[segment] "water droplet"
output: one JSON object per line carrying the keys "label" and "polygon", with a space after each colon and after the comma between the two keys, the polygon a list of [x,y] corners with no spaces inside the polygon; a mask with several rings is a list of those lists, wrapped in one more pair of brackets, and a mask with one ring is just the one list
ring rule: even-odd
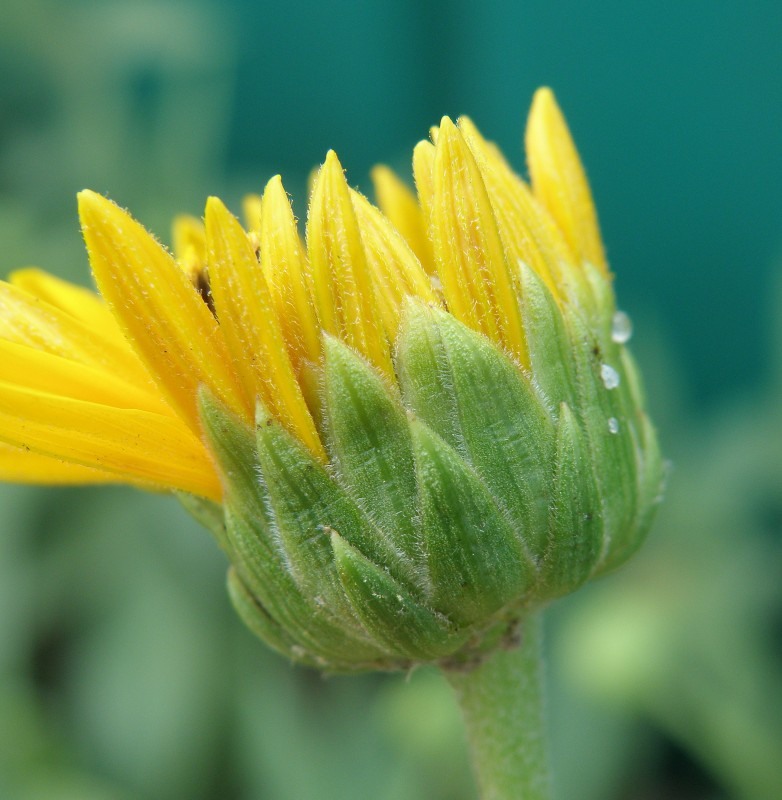
{"label": "water droplet", "polygon": [[600,375],[603,383],[606,389],[611,390],[617,388],[620,383],[620,375],[614,368],[607,364],[602,364],[600,368]]}
{"label": "water droplet", "polygon": [[608,420],[608,429],[609,433],[613,434],[617,434],[619,431],[619,421],[614,417],[610,417]]}
{"label": "water droplet", "polygon": [[623,344],[629,341],[632,335],[633,329],[632,322],[629,316],[624,311],[617,311],[613,316],[611,333],[612,339],[615,343]]}

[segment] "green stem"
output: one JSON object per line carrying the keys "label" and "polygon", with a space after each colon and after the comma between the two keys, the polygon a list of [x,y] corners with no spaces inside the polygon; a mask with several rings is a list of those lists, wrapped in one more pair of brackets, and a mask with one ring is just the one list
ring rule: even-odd
{"label": "green stem", "polygon": [[463,713],[482,800],[549,800],[550,791],[543,712],[542,626],[539,612],[524,623],[521,646],[510,650],[499,650],[478,667],[469,671],[445,670],[445,674],[454,689]]}

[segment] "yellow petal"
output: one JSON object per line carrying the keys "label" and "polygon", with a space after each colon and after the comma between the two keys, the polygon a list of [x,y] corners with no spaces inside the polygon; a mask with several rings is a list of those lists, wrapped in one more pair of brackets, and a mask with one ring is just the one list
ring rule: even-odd
{"label": "yellow petal", "polygon": [[239,223],[216,197],[207,201],[206,222],[210,276],[216,311],[235,361],[239,367],[249,394],[254,398],[259,396],[276,417],[320,458],[325,458],[324,451],[294,372],[266,280],[245,232]]}
{"label": "yellow petal", "polygon": [[437,296],[433,290],[430,279],[405,240],[386,217],[364,197],[358,192],[351,190],[351,196],[357,221],[360,228],[369,270],[374,280],[378,305],[390,342],[395,340],[404,299],[409,295],[431,304],[440,304]]}
{"label": "yellow petal", "polygon": [[61,397],[0,382],[0,440],[16,448],[27,448],[38,454],[113,473],[130,482],[141,481],[169,489],[176,489],[215,499],[220,497],[219,483],[214,468],[201,444],[182,423],[174,418],[132,409],[119,409],[95,403]]}
{"label": "yellow petal", "polygon": [[[121,335],[110,335],[105,328],[92,328],[69,313],[14,285],[0,282],[0,339],[27,346],[83,364],[114,372],[126,378],[127,382],[140,387],[148,388],[152,386],[149,375]],[[97,298],[88,294],[84,298],[85,317],[90,321],[90,307]],[[52,286],[49,281],[40,281],[40,285]],[[67,289],[80,289],[64,283]],[[69,300],[67,293],[63,293],[62,298]],[[74,307],[72,303],[66,302],[67,307]]]}
{"label": "yellow petal", "polygon": [[594,264],[608,275],[608,270],[592,196],[585,172],[564,118],[550,89],[541,87],[535,94],[529,116],[526,132],[526,151],[534,192],[555,219],[572,249],[579,259]]}
{"label": "yellow petal", "polygon": [[515,264],[520,260],[534,269],[541,277],[555,296],[559,295],[557,282],[562,262],[568,259],[569,251],[560,232],[552,222],[545,219],[545,214],[522,179],[515,174],[497,147],[484,139],[476,127],[468,117],[460,117],[459,128],[478,164],[491,202],[500,235],[508,257],[509,264]]}
{"label": "yellow petal", "polygon": [[449,118],[443,118],[439,131],[433,170],[434,191],[430,216],[430,226],[438,272],[449,311],[467,325],[507,348],[524,364],[527,360],[518,304],[517,290],[507,263],[494,214],[477,164],[462,136]]}
{"label": "yellow petal", "polygon": [[206,264],[206,247],[204,227],[202,221],[190,215],[179,215],[174,220],[172,227],[172,242],[174,257],[194,285],[198,286]]}
{"label": "yellow petal", "polygon": [[298,370],[303,361],[319,364],[321,349],[320,329],[309,284],[309,271],[295,219],[289,200],[279,176],[275,176],[267,184],[264,191],[261,227],[261,264],[270,289],[286,341],[289,347],[294,364]]}
{"label": "yellow petal", "polygon": [[27,293],[68,314],[79,321],[101,339],[108,339],[130,352],[130,347],[112,314],[101,298],[92,290],[65,281],[36,268],[26,268],[12,272],[9,278],[9,282]]}
{"label": "yellow petal", "polygon": [[82,466],[58,459],[38,454],[27,449],[14,447],[0,441],[0,481],[14,483],[56,485],[100,484],[125,482],[122,476]]}
{"label": "yellow petal", "polygon": [[404,238],[426,271],[430,274],[435,271],[431,244],[429,240],[427,226],[420,207],[413,192],[392,170],[385,166],[379,165],[372,170],[371,175],[378,204],[383,213]]}
{"label": "yellow petal", "polygon": [[[415,147],[413,153],[413,173],[424,225],[426,226],[426,236],[431,248],[430,222],[430,214],[433,203],[434,189],[434,172],[435,148],[431,142],[421,141]],[[436,268],[432,268],[436,273]]]}
{"label": "yellow petal", "polygon": [[317,177],[312,195],[307,225],[307,246],[313,277],[313,286],[320,324],[325,331],[341,339],[362,354],[387,375],[393,375],[388,343],[381,323],[358,224],[343,171],[335,153],[330,151]]}
{"label": "yellow petal", "polygon": [[133,346],[172,405],[182,413],[194,432],[200,430],[195,395],[200,384],[208,386],[216,397],[245,419],[252,420],[253,412],[251,401],[243,392],[231,363],[229,352],[217,322],[207,306],[173,259],[138,222],[110,201],[90,191],[79,193],[80,217],[94,275],[101,293],[113,310]]}
{"label": "yellow petal", "polygon": [[0,380],[20,387],[113,406],[119,408],[138,408],[172,417],[171,412],[158,395],[128,383],[113,370],[101,369],[80,363],[37,349],[0,339]]}
{"label": "yellow petal", "polygon": [[259,234],[261,229],[262,211],[263,206],[261,196],[254,194],[246,194],[242,200],[242,213],[245,226],[247,230]]}

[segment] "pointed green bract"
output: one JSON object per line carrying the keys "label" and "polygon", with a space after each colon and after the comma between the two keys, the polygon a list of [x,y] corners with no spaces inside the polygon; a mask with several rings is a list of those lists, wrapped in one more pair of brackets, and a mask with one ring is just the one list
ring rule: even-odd
{"label": "pointed green bract", "polygon": [[359,355],[332,337],[326,337],[324,394],[327,419],[327,440],[338,478],[361,508],[387,539],[403,551],[411,568],[409,580],[414,584],[424,579],[415,560],[420,560],[420,550],[414,531],[416,507],[416,490],[411,444],[405,411],[383,378]]}
{"label": "pointed green bract", "polygon": [[640,547],[648,532],[663,493],[665,476],[665,466],[654,429],[645,413],[640,412],[638,416],[639,440],[638,456],[639,461],[637,474],[638,484],[638,501],[635,519],[626,536],[612,548],[600,569],[600,573],[609,571],[621,565]]}
{"label": "pointed green bract", "polygon": [[546,592],[554,596],[565,594],[575,589],[588,578],[601,551],[603,518],[601,502],[588,461],[588,454],[578,423],[569,407],[563,403],[560,409],[554,468],[552,498],[547,551],[541,567],[541,582]]}
{"label": "pointed green bract", "polygon": [[622,541],[631,533],[637,498],[637,463],[630,418],[623,400],[623,392],[619,387],[607,388],[600,369],[607,363],[605,345],[589,329],[576,310],[567,309],[565,315],[573,345],[577,384],[577,415],[584,430],[590,464],[600,495],[604,518],[604,533],[602,550],[599,560],[600,566],[609,556],[611,549],[622,546]]}
{"label": "pointed green bract", "polygon": [[[422,420],[465,458],[480,476],[512,524],[519,539],[535,556],[541,554],[545,545],[550,488],[550,476],[554,437],[554,424],[540,397],[516,365],[485,337],[470,330],[447,313],[427,308],[423,313],[413,307],[403,349],[399,347],[398,362],[401,369],[413,372],[406,360],[415,355],[418,381],[403,381],[403,398]],[[443,420],[440,398],[432,399],[434,385],[450,397],[449,419]]]}
{"label": "pointed green bract", "polygon": [[445,352],[444,370],[455,397],[461,435],[467,461],[481,477],[497,503],[511,522],[519,540],[536,559],[541,554],[544,544],[550,493],[550,476],[554,439],[554,425],[538,394],[513,362],[483,336],[472,331],[449,315],[438,312],[435,317]]}
{"label": "pointed green bract", "polygon": [[[350,624],[353,612],[345,597],[335,570],[330,540],[331,531],[336,530],[349,540],[386,562],[390,560],[387,553],[382,553],[382,540],[369,521],[302,443],[288,432],[259,405],[256,424],[258,462],[274,519],[274,529],[286,558],[286,565],[301,591],[323,609],[323,613]],[[357,632],[361,630],[361,624],[356,619],[354,625]]]}
{"label": "pointed green bract", "polygon": [[289,637],[281,626],[261,607],[256,598],[247,588],[235,568],[231,567],[228,571],[227,584],[230,599],[234,608],[243,622],[254,634],[283,655],[294,660],[299,660],[312,666],[316,666],[317,662],[304,654],[301,647],[296,645],[295,641]]}
{"label": "pointed green bract", "polygon": [[520,304],[530,362],[530,371],[548,402],[556,409],[562,402],[572,403],[574,398],[575,382],[572,348],[559,307],[541,278],[525,262],[519,264],[521,284]]}
{"label": "pointed green bract", "polygon": [[403,587],[384,571],[369,561],[335,532],[332,536],[332,545],[340,579],[347,595],[367,628],[393,652],[403,654],[414,660],[433,660],[449,654],[466,639],[469,632],[458,633],[446,618],[424,607]]}
{"label": "pointed green bract", "polygon": [[436,309],[410,299],[405,306],[397,342],[396,369],[404,402],[421,419],[445,441],[460,452],[463,452],[463,439],[459,424],[458,412],[445,350],[440,330],[436,323]]}
{"label": "pointed green bract", "polygon": [[[297,648],[291,655],[297,659],[312,660],[335,669],[343,669],[374,662],[384,654],[350,614],[347,626],[313,594],[303,593],[289,570],[288,558],[276,536],[276,522],[271,512],[270,498],[259,477],[260,468],[252,432],[206,392],[201,392],[200,413],[205,432],[218,461],[225,485],[224,518],[229,555],[243,584],[266,614],[295,636]],[[261,630],[265,623],[261,619],[255,626]],[[249,613],[252,608],[245,605],[244,612]]]}
{"label": "pointed green bract", "polygon": [[530,580],[529,560],[513,530],[482,481],[457,453],[423,423],[413,420],[411,426],[419,492],[419,511],[425,550],[433,587],[431,605],[460,624],[469,624],[489,616],[514,599],[522,596]]}

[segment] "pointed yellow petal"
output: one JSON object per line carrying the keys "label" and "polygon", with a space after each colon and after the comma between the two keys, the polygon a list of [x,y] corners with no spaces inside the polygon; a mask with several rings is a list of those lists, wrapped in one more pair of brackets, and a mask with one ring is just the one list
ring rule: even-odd
{"label": "pointed yellow petal", "polygon": [[191,251],[199,262],[203,264],[206,260],[206,243],[204,226],[201,220],[191,215],[179,215],[174,220],[172,226],[172,242],[174,255],[177,260],[181,260],[184,255]]}
{"label": "pointed yellow petal", "polygon": [[112,314],[101,298],[92,290],[65,281],[36,268],[25,268],[12,272],[8,280],[11,284],[57,308],[78,320],[101,339],[109,339],[123,348],[130,351],[127,341]]}
{"label": "pointed yellow petal", "polygon": [[388,376],[393,375],[389,347],[379,316],[377,304],[358,225],[343,171],[335,153],[330,151],[317,177],[312,195],[307,225],[307,245],[313,277],[313,287],[320,323],[325,331],[341,339],[361,353]]}
{"label": "pointed yellow petal", "polygon": [[174,220],[172,227],[172,242],[174,257],[194,285],[198,286],[201,277],[206,264],[206,243],[203,223],[195,217],[187,215],[179,215]]}
{"label": "pointed yellow petal", "polygon": [[264,191],[261,227],[261,264],[274,300],[275,307],[295,366],[298,370],[303,360],[315,364],[319,363],[321,348],[320,330],[309,284],[309,270],[293,212],[289,200],[279,176],[275,176],[267,184]]}
{"label": "pointed yellow petal", "polygon": [[128,383],[113,370],[101,369],[83,364],[37,349],[0,339],[0,380],[20,387],[113,406],[119,408],[135,408],[170,416],[171,412],[158,395]]}
{"label": "pointed yellow petal", "polygon": [[0,442],[0,481],[13,483],[55,485],[75,485],[117,483],[125,482],[122,477],[116,474],[89,468],[36,453]]}
{"label": "pointed yellow petal", "polygon": [[390,341],[395,341],[404,299],[409,295],[431,304],[441,305],[432,287],[431,281],[405,240],[386,217],[364,197],[358,192],[350,190],[357,221],[360,228],[369,270],[374,282],[379,309]]}
{"label": "pointed yellow petal", "polygon": [[213,467],[202,445],[179,420],[139,410],[121,409],[26,389],[0,382],[0,440],[19,448],[28,448],[35,453],[114,473],[130,482],[141,481],[169,489],[176,489],[215,499],[220,497],[219,483]]}
{"label": "pointed yellow petal", "polygon": [[[132,351],[123,336],[112,335],[104,328],[93,328],[61,309],[14,285],[0,282],[0,339],[37,349],[77,362],[120,374],[131,384],[146,388],[152,387],[149,374]],[[75,299],[84,299],[85,315],[90,320],[90,310],[98,310],[91,304],[98,299],[88,293],[84,297]],[[64,292],[68,307],[75,307]],[[80,288],[64,284],[69,289]]]}
{"label": "pointed yellow petal", "polygon": [[239,367],[249,393],[254,398],[259,396],[281,422],[308,446],[317,457],[325,458],[324,451],[294,372],[266,280],[245,232],[239,223],[216,197],[208,200],[206,210],[206,227],[209,252],[210,277],[216,310],[235,361]]}
{"label": "pointed yellow petal", "polygon": [[434,192],[430,217],[430,223],[436,263],[449,311],[469,326],[508,348],[522,363],[526,363],[526,351],[518,304],[517,290],[506,260],[495,217],[477,164],[462,136],[449,118],[442,118],[435,153],[433,177]]}
{"label": "pointed yellow petal", "polygon": [[529,189],[520,177],[515,174],[496,146],[486,141],[469,118],[461,117],[458,122],[460,130],[479,166],[495,216],[498,229],[510,264],[514,265],[520,260],[534,269],[542,278],[555,296],[559,294],[555,276],[559,275],[560,263],[567,254],[567,249],[554,225],[550,226],[559,238],[554,239],[539,218],[539,209]]}
{"label": "pointed yellow petal", "polygon": [[415,147],[413,153],[413,173],[424,225],[426,226],[426,236],[431,248],[430,221],[430,214],[433,203],[434,189],[434,173],[435,147],[431,142],[421,141]]}
{"label": "pointed yellow petal", "polygon": [[529,168],[535,193],[557,222],[569,244],[580,260],[591,262],[608,275],[608,270],[592,196],[585,172],[564,118],[550,89],[541,87],[535,94],[529,116],[526,133],[526,149]]}
{"label": "pointed yellow petal", "polygon": [[246,194],[242,200],[242,212],[245,228],[257,234],[260,233],[261,228],[262,212],[263,205],[261,196],[254,194]]}
{"label": "pointed yellow petal", "polygon": [[80,217],[94,275],[101,293],[111,307],[135,349],[172,405],[182,413],[193,431],[200,431],[195,394],[200,384],[208,386],[217,397],[236,413],[251,420],[253,412],[249,398],[242,392],[221,331],[216,320],[193,286],[172,258],[141,225],[113,203],[89,190],[79,193]]}
{"label": "pointed yellow petal", "polygon": [[426,271],[431,274],[434,270],[433,254],[427,226],[420,207],[413,192],[391,169],[383,165],[378,165],[372,170],[371,174],[378,205],[384,214],[404,238]]}

